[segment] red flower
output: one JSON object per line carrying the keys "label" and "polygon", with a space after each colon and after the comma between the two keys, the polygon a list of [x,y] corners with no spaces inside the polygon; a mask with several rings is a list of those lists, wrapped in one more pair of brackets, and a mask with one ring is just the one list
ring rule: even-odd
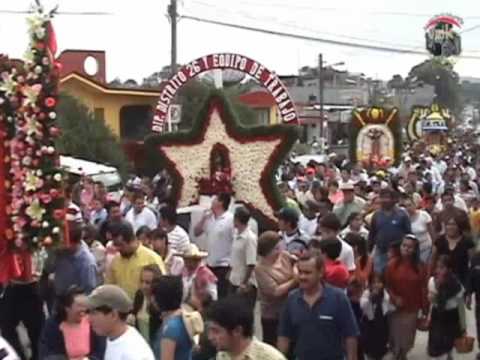
{"label": "red flower", "polygon": [[53,212],[53,216],[55,220],[59,221],[65,218],[65,210],[63,209],[58,209]]}
{"label": "red flower", "polygon": [[50,189],[50,193],[49,191],[51,197],[54,199],[58,198],[60,194],[60,192],[56,189]]}
{"label": "red flower", "polygon": [[60,135],[61,134],[61,130],[59,128],[52,126],[49,130],[51,136],[56,137]]}
{"label": "red flower", "polygon": [[45,106],[49,108],[51,108],[55,106],[56,105],[56,101],[53,97],[49,97],[45,99]]}

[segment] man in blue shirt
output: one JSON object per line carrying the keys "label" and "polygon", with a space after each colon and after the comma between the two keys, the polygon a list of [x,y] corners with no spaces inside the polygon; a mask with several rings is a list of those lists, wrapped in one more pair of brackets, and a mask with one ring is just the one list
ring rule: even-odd
{"label": "man in blue shirt", "polygon": [[411,223],[408,214],[402,209],[396,206],[396,195],[392,189],[387,188],[381,190],[379,194],[381,205],[381,209],[376,212],[372,218],[369,236],[369,240],[371,247],[375,247],[374,258],[374,271],[381,274],[386,267],[388,260],[388,251],[392,245],[398,244],[399,245],[405,235],[411,233]]}
{"label": "man in blue shirt", "polygon": [[295,344],[294,352],[297,360],[357,360],[357,338],[359,331],[352,308],[346,295],[342,290],[323,284],[324,266],[323,260],[318,256],[307,254],[299,259],[298,263],[299,289],[292,291],[288,298],[280,318],[279,328],[278,349],[285,354],[289,352],[291,344]]}
{"label": "man in blue shirt", "polygon": [[70,244],[64,249],[59,250],[54,263],[54,286],[56,295],[61,295],[65,293],[67,289],[73,285],[78,286],[88,294],[97,286],[97,275],[96,260],[86,244],[82,240],[82,229],[81,224],[73,222],[69,224],[69,236]]}

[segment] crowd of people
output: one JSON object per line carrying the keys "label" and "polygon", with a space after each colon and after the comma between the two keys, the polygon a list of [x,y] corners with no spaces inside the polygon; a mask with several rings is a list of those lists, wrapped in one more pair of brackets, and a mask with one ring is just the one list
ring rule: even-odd
{"label": "crowd of people", "polygon": [[[70,242],[60,249],[43,248],[33,254],[31,272],[4,285],[0,298],[0,333],[22,359],[191,360],[214,359],[265,360],[296,359],[301,360],[382,359],[389,353],[397,360],[405,360],[414,346],[417,331],[428,331],[427,355],[433,359],[452,359],[456,351],[467,351],[471,340],[466,327],[466,310],[480,301],[480,254],[476,251],[480,228],[480,168],[475,147],[460,141],[442,156],[412,149],[404,153],[400,165],[369,169],[359,164],[352,164],[334,154],[321,163],[313,161],[305,165],[290,162],[281,167],[279,186],[285,198],[285,207],[277,212],[278,228],[274,231],[252,226],[252,215],[247,207],[235,204],[228,194],[220,193],[214,196],[210,207],[190,230],[180,226],[176,209],[169,201],[170,178],[164,173],[154,178],[135,179],[127,184],[120,199],[112,199],[103,185],[86,177],[67,190],[67,200]],[[25,349],[16,331],[22,322],[30,341],[30,349]],[[194,241],[201,234],[207,239],[202,245]],[[475,311],[478,330],[480,308],[477,304]]]}

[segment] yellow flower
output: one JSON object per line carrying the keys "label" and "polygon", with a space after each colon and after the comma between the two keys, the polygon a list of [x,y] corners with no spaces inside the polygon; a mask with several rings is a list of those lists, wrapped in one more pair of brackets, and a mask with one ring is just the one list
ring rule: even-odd
{"label": "yellow flower", "polygon": [[39,200],[35,199],[26,210],[26,213],[32,220],[41,221],[44,214],[45,214],[46,210],[40,204]]}
{"label": "yellow flower", "polygon": [[35,105],[35,104],[40,93],[42,89],[42,85],[38,84],[36,84],[32,86],[27,86],[23,87],[22,92],[25,97],[23,104],[25,106],[31,105]]}
{"label": "yellow flower", "polygon": [[28,191],[34,191],[41,187],[42,185],[42,180],[33,173],[35,172],[29,171],[28,171],[26,176],[25,183],[25,190]]}
{"label": "yellow flower", "polygon": [[14,78],[13,74],[4,73],[1,78],[0,81],[0,91],[4,91],[7,96],[11,95],[16,92],[17,83]]}
{"label": "yellow flower", "polygon": [[34,116],[30,117],[27,117],[26,122],[26,127],[27,133],[28,135],[32,135],[41,133],[41,132],[38,126],[38,122],[36,120]]}

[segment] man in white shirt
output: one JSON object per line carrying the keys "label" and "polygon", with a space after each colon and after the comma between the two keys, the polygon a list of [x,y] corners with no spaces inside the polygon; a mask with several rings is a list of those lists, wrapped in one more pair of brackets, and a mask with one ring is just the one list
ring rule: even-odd
{"label": "man in white shirt", "polygon": [[217,285],[219,298],[227,297],[229,285],[227,276],[230,269],[231,252],[234,234],[233,214],[228,211],[231,199],[230,195],[225,193],[220,193],[212,200],[211,211],[206,211],[203,217],[195,227],[194,233],[197,237],[204,233],[206,234],[208,255],[207,260],[207,264],[217,278]]}
{"label": "man in white shirt", "polygon": [[127,324],[127,318],[132,308],[132,302],[124,290],[117,286],[113,285],[103,285],[94,290],[88,298],[87,303],[90,312],[89,316],[93,329],[98,335],[107,337],[106,350],[104,360],[155,360],[154,354],[147,343],[137,330]]}
{"label": "man in white shirt", "polygon": [[308,245],[310,241],[310,237],[299,228],[299,213],[296,209],[289,207],[284,207],[277,212],[276,216],[278,220],[278,225],[282,239],[280,245],[285,250],[292,254],[299,255],[308,248]]}
{"label": "man in white shirt", "polygon": [[341,229],[340,221],[337,216],[333,213],[329,213],[320,219],[319,226],[319,230],[321,234],[321,240],[339,240],[342,246],[340,254],[338,258],[346,267],[351,274],[356,268],[354,255],[353,248],[347,243],[338,236]]}
{"label": "man in white shirt", "polygon": [[319,209],[319,207],[315,201],[307,200],[303,213],[300,214],[299,219],[298,226],[301,232],[303,232],[307,237],[311,238],[315,235],[317,228],[317,220]]}
{"label": "man in white shirt", "polygon": [[169,247],[173,252],[180,253],[184,253],[187,249],[189,245],[190,241],[189,236],[185,230],[180,226],[176,224],[177,220],[177,216],[176,209],[170,206],[165,206],[160,209],[160,219],[159,224],[162,229],[167,233],[168,239],[168,243]]}
{"label": "man in white shirt", "polygon": [[257,286],[254,274],[254,270],[257,258],[257,237],[253,231],[249,228],[248,224],[251,216],[249,211],[244,207],[240,207],[236,209],[234,217],[234,224],[236,232],[232,247],[231,262],[231,269],[229,279],[231,286],[233,292],[238,292],[244,296],[253,309],[255,305],[256,297],[256,290]]}
{"label": "man in white shirt", "polygon": [[133,207],[126,213],[125,220],[129,222],[133,226],[135,234],[139,228],[143,226],[147,226],[151,230],[156,229],[158,225],[156,216],[152,210],[145,206],[145,197],[143,192],[139,191],[134,194],[133,199]]}

